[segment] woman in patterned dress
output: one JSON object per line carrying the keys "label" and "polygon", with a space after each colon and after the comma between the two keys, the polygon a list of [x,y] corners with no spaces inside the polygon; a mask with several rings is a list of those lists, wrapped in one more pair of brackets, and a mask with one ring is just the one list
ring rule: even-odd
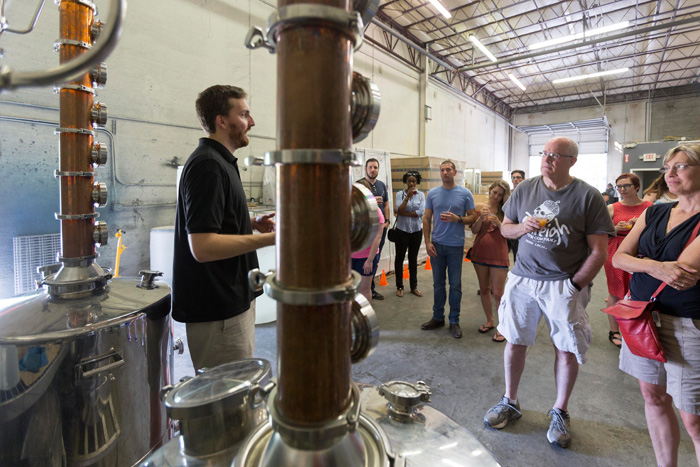
{"label": "woman in patterned dress", "polygon": [[[608,243],[608,257],[604,266],[606,274],[609,294],[607,301],[609,307],[624,297],[628,291],[631,274],[616,268],[612,264],[612,259],[619,246],[631,229],[639,216],[643,213],[645,209],[654,203],[647,201],[643,201],[638,195],[640,180],[636,175],[629,173],[624,173],[616,178],[616,187],[620,195],[620,201],[608,206],[608,210],[612,218],[617,233],[617,237],[610,237]],[[609,333],[609,341],[620,349],[622,342],[618,323],[612,315],[608,315],[610,328]]]}

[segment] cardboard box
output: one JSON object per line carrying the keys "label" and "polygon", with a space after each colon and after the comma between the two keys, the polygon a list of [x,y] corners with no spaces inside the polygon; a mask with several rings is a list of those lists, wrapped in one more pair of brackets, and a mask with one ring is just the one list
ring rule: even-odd
{"label": "cardboard box", "polygon": [[[426,194],[430,189],[442,185],[440,174],[440,163],[448,159],[433,157],[413,157],[391,156],[392,197],[395,198],[396,193],[404,188],[403,179],[403,175],[410,170],[420,172],[422,180],[418,188]],[[464,171],[466,164],[462,161],[454,161],[457,171],[457,175],[455,180],[458,185],[464,186]]]}

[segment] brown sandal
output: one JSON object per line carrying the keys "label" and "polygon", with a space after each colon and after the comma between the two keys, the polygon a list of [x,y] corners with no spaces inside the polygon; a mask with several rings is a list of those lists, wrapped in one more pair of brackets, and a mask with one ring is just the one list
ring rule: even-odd
{"label": "brown sandal", "polygon": [[501,343],[506,341],[506,339],[503,335],[498,332],[492,337],[492,341],[497,343]]}
{"label": "brown sandal", "polygon": [[404,292],[403,289],[397,289],[396,294],[397,297],[402,297],[404,296]]}
{"label": "brown sandal", "polygon": [[417,296],[418,297],[423,297],[423,293],[422,293],[416,289],[414,289],[410,292],[413,294]]}

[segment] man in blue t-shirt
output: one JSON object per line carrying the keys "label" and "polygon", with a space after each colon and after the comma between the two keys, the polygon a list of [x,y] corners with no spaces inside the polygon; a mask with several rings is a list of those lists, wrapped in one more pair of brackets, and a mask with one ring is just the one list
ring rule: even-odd
{"label": "man in blue t-shirt", "polygon": [[[444,161],[440,165],[441,186],[431,189],[426,196],[425,213],[423,217],[423,230],[427,253],[430,257],[433,275],[434,301],[432,318],[420,327],[424,330],[431,330],[445,326],[445,313],[446,291],[445,286],[446,274],[449,282],[449,301],[450,309],[449,318],[451,335],[455,338],[462,338],[462,332],[459,325],[462,265],[464,258],[464,238],[465,226],[473,224],[478,217],[472,193],[464,187],[455,184],[456,167],[452,161]],[[433,217],[433,211],[438,214]]]}
{"label": "man in blue t-shirt", "polygon": [[377,271],[382,249],[385,243],[386,236],[390,221],[389,201],[387,188],[384,182],[378,179],[379,164],[378,160],[374,158],[366,159],[365,166],[365,170],[366,176],[363,178],[370,184],[372,193],[375,197],[379,208],[382,212],[385,220],[384,227],[378,251],[375,257],[373,265],[371,289],[372,293],[372,299],[379,300],[383,300],[384,296],[375,290],[375,286],[374,277]]}

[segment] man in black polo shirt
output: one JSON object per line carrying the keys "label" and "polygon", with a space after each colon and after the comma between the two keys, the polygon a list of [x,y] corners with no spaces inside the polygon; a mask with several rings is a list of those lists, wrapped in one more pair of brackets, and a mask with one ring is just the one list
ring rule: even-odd
{"label": "man in black polo shirt", "polygon": [[374,195],[378,205],[385,217],[384,231],[379,245],[379,249],[374,261],[372,276],[371,290],[373,299],[380,300],[384,299],[383,295],[376,291],[374,277],[377,271],[380,255],[385,242],[387,230],[390,224],[390,213],[387,188],[383,181],[377,179],[378,176],[379,164],[378,160],[374,158],[366,159],[365,166],[365,170],[366,176],[363,178],[372,186],[372,194]]}
{"label": "man in black polo shirt", "polygon": [[[172,297],[173,301],[173,319],[186,323],[188,344],[195,370],[253,356],[255,315],[254,300],[262,292],[253,292],[248,285],[247,275],[250,270],[258,267],[256,249],[273,244],[275,240],[273,214],[251,218],[249,213],[236,159],[233,154],[236,150],[249,144],[247,133],[255,124],[246,101],[247,93],[238,87],[216,85],[200,93],[196,102],[196,110],[202,127],[209,137],[199,139],[199,145],[186,162],[180,180],[176,218]],[[262,235],[253,235],[252,227],[259,231]]]}

